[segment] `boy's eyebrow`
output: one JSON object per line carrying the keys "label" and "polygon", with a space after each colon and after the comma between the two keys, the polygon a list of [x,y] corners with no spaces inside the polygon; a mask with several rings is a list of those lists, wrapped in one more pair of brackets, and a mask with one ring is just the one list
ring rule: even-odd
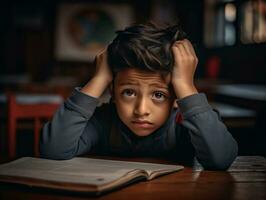
{"label": "boy's eyebrow", "polygon": [[159,88],[169,89],[169,87],[167,85],[158,83],[153,83],[148,85],[153,86]]}

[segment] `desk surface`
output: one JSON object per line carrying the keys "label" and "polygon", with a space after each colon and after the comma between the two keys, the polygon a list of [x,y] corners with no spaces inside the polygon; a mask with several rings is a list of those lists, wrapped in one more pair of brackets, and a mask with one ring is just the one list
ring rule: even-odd
{"label": "desk surface", "polygon": [[[96,198],[100,200],[105,199],[113,199],[117,200],[122,199],[132,199],[136,200],[143,199],[197,199],[254,199],[258,200],[262,199],[266,199],[266,162],[264,157],[242,157],[234,166],[231,171],[196,171],[191,168],[187,167],[182,171],[160,177],[151,181],[142,182],[136,183],[131,185]],[[62,200],[87,199],[94,198],[83,194],[75,194],[32,188],[14,185],[1,185],[0,186],[0,200],[9,199],[36,199],[40,200],[45,199],[58,199]],[[143,159],[139,161],[144,161]]]}

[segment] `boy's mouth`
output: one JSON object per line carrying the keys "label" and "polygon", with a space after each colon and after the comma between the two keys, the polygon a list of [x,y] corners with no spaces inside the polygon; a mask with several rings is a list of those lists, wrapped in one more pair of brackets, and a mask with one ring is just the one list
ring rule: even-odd
{"label": "boy's mouth", "polygon": [[153,123],[149,122],[151,121],[145,120],[133,120],[132,122],[134,126],[141,128],[152,128],[153,127]]}

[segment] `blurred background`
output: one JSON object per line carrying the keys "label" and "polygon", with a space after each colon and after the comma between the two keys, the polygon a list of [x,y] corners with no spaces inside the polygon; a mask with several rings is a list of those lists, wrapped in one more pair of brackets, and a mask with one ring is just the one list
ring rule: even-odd
{"label": "blurred background", "polygon": [[188,35],[196,50],[199,59],[199,63],[196,73],[195,82],[199,90],[206,93],[210,102],[220,113],[223,120],[239,145],[239,155],[265,155],[266,137],[266,13],[266,0],[260,0],[193,0],[112,0],[42,1],[20,1],[10,0],[9,3],[1,3],[0,12],[0,111],[0,154],[2,158],[11,158],[28,155],[37,155],[38,143],[36,139],[43,123],[52,115],[55,106],[61,103],[70,95],[74,87],[83,85],[92,77],[94,70],[93,60],[96,54],[114,38],[116,30],[122,29],[133,23],[141,23],[149,21],[173,24],[178,22]]}

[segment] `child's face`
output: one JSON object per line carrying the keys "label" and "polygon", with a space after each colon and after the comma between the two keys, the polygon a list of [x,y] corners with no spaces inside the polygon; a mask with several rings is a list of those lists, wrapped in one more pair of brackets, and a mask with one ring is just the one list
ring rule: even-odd
{"label": "child's face", "polygon": [[170,86],[170,76],[164,77],[163,78],[161,74],[153,72],[147,72],[136,69],[125,69],[125,70],[118,72],[114,81],[114,100],[118,114],[123,123],[134,133],[139,136],[146,136],[150,134],[162,126],[166,121],[168,117],[173,106],[174,98],[173,91]]}

